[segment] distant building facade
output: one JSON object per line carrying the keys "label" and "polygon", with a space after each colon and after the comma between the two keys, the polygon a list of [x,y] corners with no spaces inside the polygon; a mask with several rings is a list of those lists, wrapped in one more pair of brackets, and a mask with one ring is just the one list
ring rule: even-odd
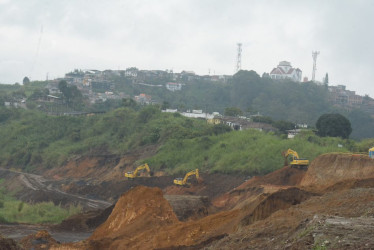
{"label": "distant building facade", "polygon": [[180,83],[169,82],[166,84],[166,88],[169,90],[174,92],[175,91],[180,91],[182,88],[182,84]]}
{"label": "distant building facade", "polygon": [[281,61],[277,67],[273,69],[270,73],[270,78],[275,80],[290,79],[296,82],[301,82],[302,76],[302,71],[298,68],[294,68],[292,67],[290,62],[285,61]]}

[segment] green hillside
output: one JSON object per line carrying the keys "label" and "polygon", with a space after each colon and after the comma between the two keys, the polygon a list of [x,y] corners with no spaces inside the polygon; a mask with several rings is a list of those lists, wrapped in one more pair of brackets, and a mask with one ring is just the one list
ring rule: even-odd
{"label": "green hillside", "polygon": [[[203,120],[186,118],[178,114],[162,113],[158,106],[147,106],[137,111],[130,108],[120,108],[104,114],[89,116],[72,117],[66,116],[49,116],[37,111],[30,111],[19,109],[0,108],[0,166],[17,168],[27,171],[38,169],[57,167],[75,155],[110,154],[120,155],[136,150],[148,145],[154,145],[159,148],[156,155],[147,160],[153,168],[173,173],[189,169],[198,168],[215,172],[230,173],[264,174],[282,166],[283,162],[281,152],[288,148],[292,148],[299,152],[300,156],[311,160],[321,153],[340,151],[365,151],[372,146],[373,140],[368,140],[360,143],[350,140],[344,140],[336,138],[319,138],[311,132],[306,132],[293,140],[285,139],[284,135],[260,132],[255,130],[233,131],[222,125],[209,125]],[[338,144],[344,145],[339,149]]]}

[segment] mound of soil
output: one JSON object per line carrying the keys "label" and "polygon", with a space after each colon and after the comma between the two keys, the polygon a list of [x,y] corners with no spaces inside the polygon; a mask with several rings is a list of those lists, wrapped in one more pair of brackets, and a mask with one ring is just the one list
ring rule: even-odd
{"label": "mound of soil", "polygon": [[295,186],[299,185],[303,178],[306,172],[305,170],[301,169],[293,168],[289,166],[284,166],[284,167],[268,174],[263,176],[257,176],[250,179],[238,187],[236,188],[238,189],[242,189],[246,187],[252,187],[256,185],[261,185],[266,184],[282,186]]}
{"label": "mound of soil", "polygon": [[326,154],[318,157],[310,164],[308,170],[300,184],[302,186],[307,187],[314,190],[322,190],[339,182],[355,179],[359,179],[374,178],[374,160],[365,155],[343,154]]}
{"label": "mound of soil", "polygon": [[239,186],[228,192],[220,196],[213,199],[212,204],[216,207],[223,209],[231,209],[235,207],[239,208],[246,203],[250,203],[254,201],[258,195],[265,194],[271,194],[278,191],[292,186],[296,186],[300,183],[303,178],[305,174],[305,170],[293,168],[286,166],[282,168],[263,176],[257,176],[250,179],[245,182]]}
{"label": "mound of soil", "polygon": [[180,222],[176,217],[169,203],[163,198],[161,190],[157,188],[137,187],[122,196],[115,206],[107,221],[97,228],[92,235],[87,241],[76,244],[73,246],[82,249],[99,249],[103,248],[107,249],[132,248],[148,249],[173,247],[178,248],[202,247],[222,238],[226,235],[235,232],[241,228],[266,218],[278,210],[282,210],[299,203],[308,198],[313,194],[294,188],[290,188],[278,191],[271,195],[264,195],[260,196],[250,205],[237,209],[221,212],[204,217],[198,220],[190,220],[186,222]]}
{"label": "mound of soil", "polygon": [[242,220],[242,225],[248,225],[256,221],[264,219],[268,217],[273,213],[279,210],[282,210],[298,204],[310,198],[313,194],[295,187],[292,188],[284,189],[279,190],[279,191],[272,194],[267,197],[259,204],[255,208],[252,213],[251,213]]}
{"label": "mound of soil", "polygon": [[[161,189],[157,188],[150,188],[139,186],[122,195],[116,204],[111,214],[105,223],[98,227],[90,238],[92,241],[102,240],[106,238],[128,240],[140,234],[150,228],[156,232],[166,226],[178,222],[178,220],[171,206],[163,197]],[[144,235],[143,240],[151,236]]]}

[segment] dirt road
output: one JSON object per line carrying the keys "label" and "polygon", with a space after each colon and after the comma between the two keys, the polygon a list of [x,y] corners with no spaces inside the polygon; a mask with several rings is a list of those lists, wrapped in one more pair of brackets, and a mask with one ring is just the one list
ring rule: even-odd
{"label": "dirt road", "polygon": [[81,195],[71,194],[63,191],[58,188],[59,183],[55,182],[57,181],[47,179],[42,176],[38,175],[25,173],[13,170],[6,169],[0,168],[0,178],[9,179],[13,182],[19,182],[23,187],[23,192],[16,197],[25,201],[52,201],[56,204],[63,204],[61,205],[73,204],[82,206],[82,210],[104,209],[112,205],[112,203],[103,200],[88,198]]}

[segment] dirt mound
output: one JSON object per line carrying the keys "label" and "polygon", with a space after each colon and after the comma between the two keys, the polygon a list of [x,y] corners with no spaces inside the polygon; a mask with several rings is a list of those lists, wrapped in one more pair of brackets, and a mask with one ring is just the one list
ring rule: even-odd
{"label": "dirt mound", "polygon": [[248,225],[256,221],[264,219],[268,217],[273,213],[279,210],[282,210],[298,204],[310,198],[313,194],[295,187],[292,188],[284,189],[274,193],[265,198],[261,203],[256,206],[252,213],[251,213],[242,220],[242,225]]}
{"label": "dirt mound", "polygon": [[51,235],[45,230],[41,230],[35,234],[32,234],[24,238],[20,241],[20,244],[23,248],[28,249],[36,249],[34,250],[43,249],[49,249],[56,246],[60,245],[61,244],[54,239],[53,239]]}
{"label": "dirt mound", "polygon": [[251,187],[257,185],[261,185],[266,184],[284,186],[297,186],[302,180],[306,172],[305,170],[294,168],[288,167],[290,166],[286,166],[282,168],[263,176],[257,176],[250,179],[238,187],[237,189],[242,189],[249,186]]}
{"label": "dirt mound", "polygon": [[355,179],[359,179],[374,178],[374,160],[365,155],[345,154],[326,154],[318,157],[311,163],[300,185],[315,190],[322,190],[339,182]]}
{"label": "dirt mound", "polygon": [[158,230],[165,226],[178,222],[178,220],[171,206],[163,197],[161,189],[157,188],[150,188],[139,186],[121,196],[106,222],[96,229],[90,239],[91,240],[101,240],[107,238],[113,239],[118,237],[122,239],[132,238],[134,236],[141,233],[151,226],[153,230]]}
{"label": "dirt mound", "polygon": [[233,233],[241,227],[244,227],[257,221],[262,220],[278,210],[287,208],[293,205],[297,204],[310,197],[311,194],[296,188],[291,188],[277,192],[272,195],[265,195],[261,196],[249,206],[238,209],[217,213],[203,218],[199,220],[191,220],[187,222],[179,222],[168,203],[162,196],[161,190],[157,188],[137,187],[122,196],[117,203],[107,221],[100,226],[93,234],[88,241],[75,245],[75,247],[95,249],[99,249],[104,248],[109,249],[128,248],[145,249],[179,247],[188,249],[190,247],[197,246],[202,247],[223,237],[227,234]]}
{"label": "dirt mound", "polygon": [[0,250],[21,250],[22,248],[17,244],[15,240],[9,238],[5,238],[0,235]]}
{"label": "dirt mound", "polygon": [[244,201],[247,203],[249,203],[256,199],[257,196],[261,194],[270,194],[276,192],[281,189],[287,188],[291,186],[296,186],[300,183],[303,178],[305,174],[305,170],[293,168],[286,166],[264,176],[256,176],[248,180],[239,186],[228,192],[212,200],[212,204],[217,207],[223,209],[231,209],[235,207],[241,207],[240,203]]}

